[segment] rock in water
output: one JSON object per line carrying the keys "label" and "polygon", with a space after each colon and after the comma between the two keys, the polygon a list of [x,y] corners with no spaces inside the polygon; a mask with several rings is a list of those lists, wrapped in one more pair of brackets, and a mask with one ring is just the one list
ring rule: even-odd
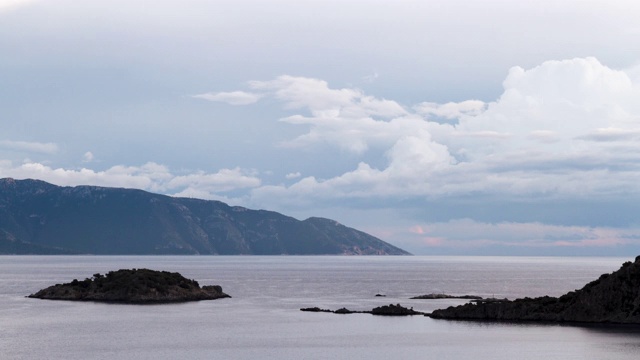
{"label": "rock in water", "polygon": [[327,309],[322,309],[318,307],[302,308],[299,310],[307,312],[324,312],[338,314],[367,314],[389,316],[398,316],[421,315],[426,315],[425,313],[413,310],[413,308],[406,308],[398,304],[395,305],[391,304],[390,305],[386,305],[375,308],[369,311],[356,311],[350,310],[344,307],[334,311]]}
{"label": "rock in water", "polygon": [[395,316],[423,315],[424,313],[412,310],[414,308],[406,308],[398,304],[395,305],[391,304],[388,305],[377,307],[371,310],[370,312],[372,315]]}
{"label": "rock in water", "polygon": [[412,297],[409,299],[424,299],[428,300],[441,299],[459,299],[478,300],[482,300],[483,298],[479,296],[471,295],[460,295],[460,296],[444,294],[440,294],[432,293],[433,294],[429,294]]}
{"label": "rock in water", "polygon": [[75,279],[69,283],[53,285],[27,297],[34,298],[57,300],[90,301],[136,304],[167,303],[207,300],[230,297],[222,291],[221,287],[216,285],[200,287],[197,281],[188,279],[177,273],[144,269],[124,269],[110,272],[105,275],[95,274],[90,278],[80,281]]}
{"label": "rock in water", "polygon": [[633,262],[625,262],[620,269],[611,274],[604,274],[598,279],[585,285],[582,289],[570,292],[558,298],[546,296],[537,298],[531,298],[517,299],[513,301],[481,302],[474,304],[469,304],[433,311],[430,317],[444,319],[491,320],[514,321],[539,321],[562,322],[605,323],[640,324],[640,256]]}

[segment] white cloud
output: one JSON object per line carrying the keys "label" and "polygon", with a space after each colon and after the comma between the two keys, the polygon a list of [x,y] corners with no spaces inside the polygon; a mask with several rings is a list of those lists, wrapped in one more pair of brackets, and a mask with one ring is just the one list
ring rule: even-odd
{"label": "white cloud", "polygon": [[57,144],[53,143],[27,142],[23,141],[0,140],[0,148],[4,148],[9,150],[16,151],[35,153],[52,154],[57,152],[58,148]]}
{"label": "white cloud", "polygon": [[198,172],[187,175],[174,175],[166,166],[151,162],[140,166],[129,166],[117,165],[103,171],[97,171],[85,168],[79,170],[49,167],[40,163],[30,162],[15,167],[10,161],[0,162],[0,178],[9,177],[21,179],[30,178],[39,179],[63,186],[92,185],[101,186],[135,188],[155,192],[169,194],[184,194],[188,196],[198,195],[204,198],[213,198],[221,195],[217,194],[239,189],[258,187],[261,183],[252,171],[245,171],[239,168],[231,169],[222,169],[215,173]]}
{"label": "white cloud", "polygon": [[310,127],[309,132],[296,138],[282,143],[286,147],[301,147],[326,143],[337,146],[355,154],[362,154],[372,146],[387,146],[393,144],[396,135],[387,131],[388,121],[394,122],[391,126],[409,136],[417,127],[400,124],[412,121],[418,128],[424,125],[419,117],[410,118],[407,110],[395,101],[380,99],[366,95],[361,90],[348,88],[336,89],[330,88],[327,82],[317,79],[286,76],[281,76],[271,81],[253,81],[249,83],[251,88],[263,91],[270,91],[275,98],[282,101],[286,109],[306,109],[309,114],[299,114],[283,118],[282,122],[298,125],[306,125]]}
{"label": "white cloud", "polygon": [[484,102],[477,100],[468,100],[458,103],[450,102],[445,104],[441,104],[429,102],[424,102],[414,107],[417,112],[428,117],[432,115],[438,117],[449,119],[457,119],[464,115],[470,115],[472,116],[481,114],[485,109],[486,105]]}
{"label": "white cloud", "polygon": [[[570,197],[592,195],[640,193],[640,184],[635,181],[640,175],[640,151],[635,143],[640,133],[640,79],[629,76],[626,72],[606,67],[594,58],[546,62],[529,70],[513,67],[504,82],[504,92],[497,101],[488,103],[472,100],[441,105],[427,102],[415,106],[412,113],[393,101],[376,99],[356,89],[333,89],[322,80],[283,76],[271,81],[249,83],[252,88],[270,92],[290,110],[308,110],[308,114],[300,113],[281,119],[286,123],[309,126],[308,133],[284,143],[288,146],[302,147],[320,144],[334,145],[362,156],[373,147],[384,150],[386,166],[376,167],[361,161],[355,169],[326,179],[307,177],[289,186],[267,186],[253,189],[253,196],[278,202],[301,203],[331,199],[407,196],[441,197],[483,193],[519,197],[523,196]],[[429,116],[457,120],[451,123],[432,122]]]}
{"label": "white cloud", "polygon": [[301,173],[299,172],[292,172],[294,173],[290,173],[286,174],[285,178],[288,179],[293,179],[301,177]]}
{"label": "white cloud", "polygon": [[201,191],[206,191],[210,193],[224,192],[237,189],[258,187],[261,183],[260,179],[256,177],[253,172],[248,172],[239,168],[232,169],[222,169],[215,173],[211,174],[202,172],[186,175],[173,177],[166,185],[168,189],[184,188],[191,189],[197,189]]}
{"label": "white cloud", "polygon": [[360,90],[347,88],[339,89],[331,89],[326,81],[310,78],[287,76],[281,76],[271,81],[253,81],[249,82],[251,89],[266,91],[271,91],[276,98],[284,102],[287,109],[296,109],[305,108],[309,110],[312,116],[319,119],[335,117],[358,118],[373,116],[373,117],[390,118],[407,114],[406,110],[396,102],[365,95]]}
{"label": "white cloud", "polygon": [[[640,120],[640,105],[636,100],[640,95],[640,86],[629,77],[625,72],[608,68],[593,58],[558,61],[549,61],[527,71],[519,67],[512,68],[504,82],[504,92],[498,100],[489,104],[487,110],[475,116],[461,116],[456,129],[461,132],[493,131],[512,134],[517,137],[527,137],[530,133],[552,132],[569,139],[587,134],[596,129],[613,127],[624,129],[637,128]],[[510,146],[524,147],[528,145],[523,139],[519,139]]]}
{"label": "white cloud", "polygon": [[92,162],[94,160],[94,156],[92,152],[88,151],[83,155],[83,162]]}
{"label": "white cloud", "polygon": [[192,97],[206,100],[211,101],[220,102],[224,102],[231,105],[247,105],[255,103],[263,96],[260,94],[253,93],[241,91],[234,91],[232,92],[226,92],[206,93],[197,95],[193,95]]}

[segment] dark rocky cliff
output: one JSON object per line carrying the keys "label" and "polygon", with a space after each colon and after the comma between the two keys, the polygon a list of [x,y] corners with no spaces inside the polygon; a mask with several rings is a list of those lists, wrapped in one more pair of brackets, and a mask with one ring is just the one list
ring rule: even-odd
{"label": "dark rocky cliff", "polygon": [[527,298],[510,301],[500,301],[471,303],[460,306],[434,311],[430,316],[434,318],[452,319],[519,321],[579,322],[590,323],[617,323],[640,324],[640,256],[633,262],[625,262],[618,271],[611,274],[604,274],[598,279],[586,285],[582,289],[570,292],[558,298],[548,296],[536,298]]}
{"label": "dark rocky cliff", "polygon": [[404,255],[408,253],[377,238],[327,219],[313,218],[301,221],[275,212],[232,207],[222,202],[164,196],[139,190],[90,186],[61,187],[37,180],[0,179],[0,254],[207,254],[308,255],[325,254]]}

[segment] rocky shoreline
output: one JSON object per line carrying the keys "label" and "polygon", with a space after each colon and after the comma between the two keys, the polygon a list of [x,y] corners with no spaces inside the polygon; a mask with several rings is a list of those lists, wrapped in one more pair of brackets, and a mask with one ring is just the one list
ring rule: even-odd
{"label": "rocky shoreline", "polygon": [[35,298],[52,300],[89,301],[134,304],[147,304],[172,303],[207,300],[211,300],[231,297],[223,292],[221,286],[213,285],[200,287],[197,281],[188,279],[177,273],[144,269],[122,269],[116,271],[112,271],[104,275],[98,273],[81,281],[74,279],[71,283],[58,284],[48,287],[28,296],[30,298]]}
{"label": "rocky shoreline", "polygon": [[481,297],[473,295],[454,296],[445,294],[430,294],[414,297],[410,299],[465,299],[470,301],[466,304],[437,310],[427,313],[404,307],[399,304],[378,307],[368,311],[354,311],[344,308],[336,310],[322,309],[318,307],[302,308],[301,311],[312,312],[323,312],[341,314],[366,313],[376,315],[405,316],[410,315],[422,315],[436,319],[489,321],[567,323],[612,324],[629,324],[640,325],[640,255],[632,262],[625,262],[620,269],[610,274],[603,274],[598,279],[587,284],[581,289],[569,292],[559,297],[546,296],[534,298],[526,298],[513,300]]}
{"label": "rocky shoreline", "polygon": [[620,269],[611,274],[604,274],[598,279],[587,284],[581,289],[567,293],[557,298],[548,296],[518,299],[511,301],[506,300],[485,302],[480,301],[433,311],[429,316],[436,319],[467,320],[520,321],[590,323],[635,324],[640,324],[640,256],[633,262],[625,262]]}

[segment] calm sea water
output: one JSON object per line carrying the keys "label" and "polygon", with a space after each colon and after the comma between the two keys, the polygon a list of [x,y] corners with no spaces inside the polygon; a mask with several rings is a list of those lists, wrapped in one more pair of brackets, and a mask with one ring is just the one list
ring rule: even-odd
{"label": "calm sea water", "polygon": [[[336,309],[344,306],[353,310],[369,310],[376,306],[397,303],[423,311],[464,303],[459,300],[408,300],[412,296],[437,292],[514,298],[527,296],[558,295],[581,287],[601,274],[614,271],[627,259],[607,258],[445,257],[191,257],[0,256],[0,359],[388,359],[638,359],[640,352],[640,328],[615,326],[599,327],[439,321],[419,316],[395,318],[360,314],[344,315],[299,312],[298,308],[313,306]],[[90,277],[97,272],[143,267],[160,270],[177,271],[203,285],[218,284],[234,298],[181,304],[144,306],[70,302],[30,299],[23,297],[52,284]],[[386,294],[385,298],[375,297],[376,293]]]}

